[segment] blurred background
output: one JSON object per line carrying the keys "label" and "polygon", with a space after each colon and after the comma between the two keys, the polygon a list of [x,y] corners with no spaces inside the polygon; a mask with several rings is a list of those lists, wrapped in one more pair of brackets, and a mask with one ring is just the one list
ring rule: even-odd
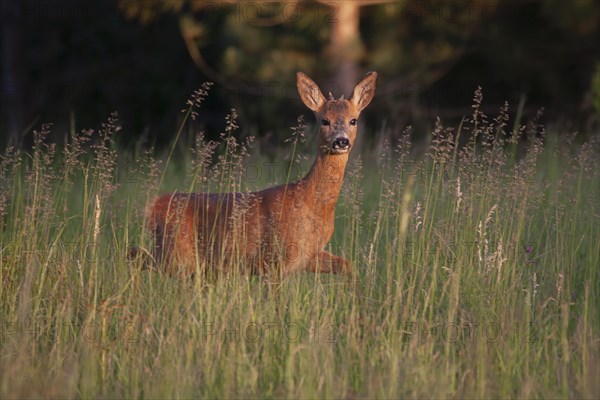
{"label": "blurred background", "polygon": [[163,147],[173,138],[189,95],[207,80],[215,83],[192,130],[204,128],[209,136],[223,130],[225,115],[234,107],[240,116],[240,135],[253,135],[267,145],[275,145],[285,138],[300,113],[312,122],[311,114],[299,101],[295,86],[295,72],[301,69],[319,83],[325,93],[349,96],[355,83],[369,70],[376,70],[380,75],[376,97],[365,116],[373,140],[396,140],[408,124],[414,127],[415,141],[426,135],[436,116],[451,126],[470,113],[473,93],[477,86],[483,87],[485,112],[494,115],[507,100],[514,118],[519,108],[526,118],[544,107],[544,122],[584,132],[597,132],[600,112],[600,2],[593,0],[508,0],[392,1],[378,0],[318,1],[88,0],[1,0],[1,95],[0,147],[10,143],[28,147],[31,142],[31,131],[45,122],[53,122],[55,139],[61,142],[71,129],[96,128],[113,111],[118,111],[122,128],[120,144],[127,147],[142,143]]}

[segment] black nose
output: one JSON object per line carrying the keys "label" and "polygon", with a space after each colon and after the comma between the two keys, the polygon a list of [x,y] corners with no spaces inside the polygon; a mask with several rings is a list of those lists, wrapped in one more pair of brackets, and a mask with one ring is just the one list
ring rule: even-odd
{"label": "black nose", "polygon": [[348,138],[340,137],[334,140],[332,147],[335,149],[346,149],[350,147],[350,142]]}

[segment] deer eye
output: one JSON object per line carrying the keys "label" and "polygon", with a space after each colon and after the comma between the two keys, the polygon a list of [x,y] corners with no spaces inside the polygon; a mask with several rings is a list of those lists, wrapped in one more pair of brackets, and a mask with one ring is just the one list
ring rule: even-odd
{"label": "deer eye", "polygon": [[323,126],[328,126],[330,125],[330,121],[329,121],[325,119],[324,118],[321,122]]}
{"label": "deer eye", "polygon": [[350,125],[354,125],[352,126],[356,125],[357,121],[356,119],[353,119],[350,121]]}

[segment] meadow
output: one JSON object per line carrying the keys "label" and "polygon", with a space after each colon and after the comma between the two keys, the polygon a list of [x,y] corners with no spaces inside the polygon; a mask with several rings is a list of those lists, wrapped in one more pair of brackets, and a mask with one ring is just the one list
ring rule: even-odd
{"label": "meadow", "polygon": [[[140,149],[127,153],[117,146],[120,126],[114,114],[98,130],[67,131],[65,143],[54,145],[45,140],[52,126],[41,126],[35,133],[35,148],[28,154],[8,147],[0,157],[0,394],[2,398],[436,398],[600,398],[600,184],[599,173],[600,137],[547,130],[534,119],[509,118],[508,105],[492,118],[481,113],[482,93],[475,93],[473,111],[459,126],[447,127],[436,121],[424,145],[412,146],[409,128],[399,142],[352,155],[336,212],[336,229],[328,248],[351,261],[356,277],[300,273],[282,278],[249,275],[232,266],[231,274],[191,280],[145,270],[125,256],[130,245],[151,246],[144,230],[144,207],[156,194],[171,191],[246,191],[297,179],[309,168],[314,152],[312,121],[300,119],[276,154],[269,154],[249,138],[240,139],[233,110],[216,142],[199,133],[186,144],[187,125],[206,93],[203,88],[187,105],[184,122],[173,134],[173,146],[162,152]],[[374,135],[376,127],[359,128],[359,135]]]}

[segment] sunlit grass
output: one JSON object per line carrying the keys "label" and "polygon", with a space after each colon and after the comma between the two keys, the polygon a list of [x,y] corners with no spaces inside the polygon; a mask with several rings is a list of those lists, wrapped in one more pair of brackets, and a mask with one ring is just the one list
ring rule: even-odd
{"label": "sunlit grass", "polygon": [[[144,205],[158,193],[173,190],[252,190],[290,179],[307,170],[311,156],[296,139],[275,164],[251,149],[251,143],[236,141],[234,113],[218,143],[208,143],[201,135],[189,151],[169,151],[156,159],[152,152],[131,156],[114,147],[115,115],[97,132],[73,133],[64,152],[43,141],[48,128],[41,128],[31,155],[6,149],[1,162],[0,297],[1,343],[0,347],[1,397],[204,397],[213,398],[278,397],[292,398],[353,397],[548,397],[597,398],[599,394],[599,325],[600,255],[598,135],[577,145],[570,134],[546,133],[533,123],[515,131],[506,126],[505,114],[490,121],[477,110],[481,100],[476,96],[473,115],[455,130],[436,124],[427,155],[411,152],[409,136],[382,154],[357,154],[349,164],[336,215],[336,229],[329,248],[352,261],[358,279],[300,273],[277,282],[236,273],[213,279],[181,279],[136,268],[125,259],[129,245],[151,246],[143,228]],[[297,154],[307,154],[309,160],[297,160]]]}

